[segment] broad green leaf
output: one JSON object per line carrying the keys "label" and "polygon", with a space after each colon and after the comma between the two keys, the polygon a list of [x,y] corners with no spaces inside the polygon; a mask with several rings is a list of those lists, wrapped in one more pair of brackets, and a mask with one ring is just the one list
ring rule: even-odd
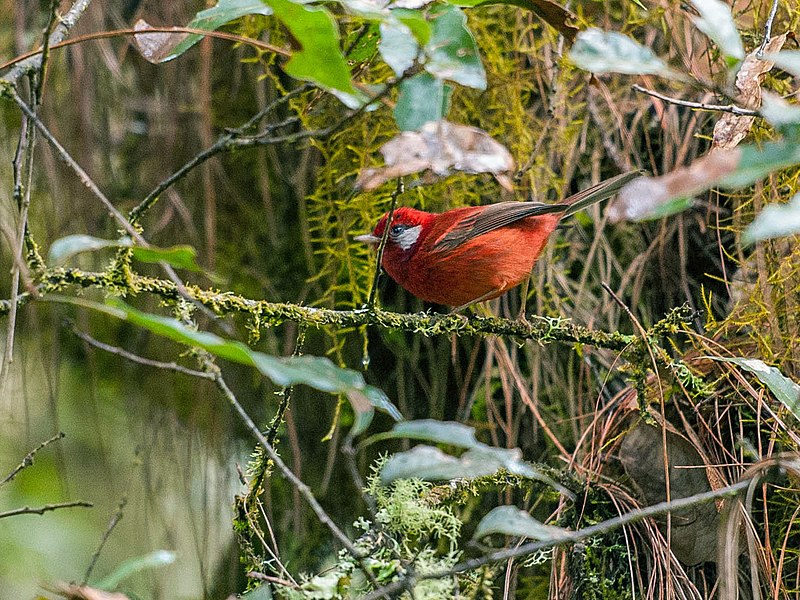
{"label": "broad green leaf", "polygon": [[568,531],[562,528],[546,525],[535,519],[526,512],[519,509],[515,506],[501,506],[493,509],[483,517],[476,528],[473,539],[478,540],[488,535],[495,534],[501,534],[510,536],[530,538],[536,540],[544,540],[553,541],[565,539],[569,535]]}
{"label": "broad green leaf", "polygon": [[415,38],[408,26],[398,20],[389,19],[380,24],[381,39],[379,49],[383,59],[392,69],[399,78],[402,74],[413,65],[419,52],[419,47]]}
{"label": "broad green leaf", "polygon": [[55,265],[62,264],[66,262],[74,256],[80,253],[94,251],[111,247],[129,247],[132,243],[130,238],[123,238],[115,240],[108,240],[82,234],[74,234],[56,240],[51,244],[48,255],[48,263]]}
{"label": "broad green leaf", "polygon": [[157,550],[146,555],[126,560],[121,564],[109,575],[94,584],[95,587],[109,591],[113,591],[125,579],[133,575],[143,571],[172,564],[176,558],[176,553],[165,550]]}
{"label": "broad green leaf", "polygon": [[[267,16],[273,13],[262,0],[219,0],[216,6],[197,13],[194,19],[188,24],[187,28],[212,31],[234,20],[247,15],[257,14]],[[164,61],[172,60],[185,52],[203,38],[198,34],[190,34],[171,51]]]}
{"label": "broad green leaf", "polygon": [[800,77],[800,50],[784,50],[777,53],[770,54],[765,56],[765,59],[773,62],[778,67],[788,72],[797,77]]}
{"label": "broad green leaf", "polygon": [[428,44],[431,36],[431,26],[422,13],[416,10],[404,9],[394,9],[391,14],[406,25],[412,32],[419,45],[424,46]]}
{"label": "broad green leaf", "polygon": [[116,299],[109,300],[107,304],[101,304],[82,299],[73,298],[65,301],[97,310],[140,326],[158,335],[189,346],[201,348],[214,355],[227,360],[254,367],[276,384],[283,387],[299,384],[303,384],[328,393],[343,394],[347,397],[356,414],[355,424],[351,431],[354,436],[361,433],[371,421],[375,408],[386,412],[397,421],[402,420],[402,416],[381,390],[366,384],[361,373],[335,366],[328,358],[311,356],[275,357],[253,350],[239,341],[225,339],[209,332],[197,331],[172,318],[141,312]]}
{"label": "broad green leaf", "polygon": [[62,264],[72,257],[83,252],[94,251],[110,247],[121,248],[131,248],[135,259],[149,263],[165,262],[177,268],[190,270],[198,272],[203,270],[196,262],[196,251],[192,247],[185,245],[180,245],[167,248],[135,246],[129,237],[125,237],[115,240],[102,239],[87,235],[77,234],[58,239],[50,247],[48,259],[51,264]]}
{"label": "broad green leaf", "polygon": [[196,262],[196,252],[193,247],[186,245],[177,245],[167,248],[132,246],[133,257],[142,262],[151,263],[166,262],[174,267],[199,272],[203,270]]}
{"label": "broad green leaf", "polygon": [[639,216],[635,221],[657,220],[671,215],[680,213],[693,207],[694,203],[694,198],[690,197],[678,197],[653,207],[652,211],[644,215]]}
{"label": "broad green leaf", "polygon": [[579,33],[568,55],[574,64],[580,68],[595,73],[653,74],[675,79],[681,79],[680,75],[671,69],[648,48],[640,44],[629,37],[617,32],[606,32],[596,28],[591,28]]}
{"label": "broad green leaf", "polygon": [[785,376],[775,367],[769,366],[759,359],[707,356],[712,360],[734,364],[756,376],[762,382],[782,404],[788,408],[796,418],[800,421],[800,385]]}
{"label": "broad green leaf", "polygon": [[788,204],[771,204],[764,207],[745,231],[743,237],[743,242],[747,244],[756,242],[800,233],[800,193],[792,198]]}
{"label": "broad green leaf", "polygon": [[694,18],[695,25],[712,40],[716,43],[724,56],[733,59],[734,63],[743,60],[745,56],[744,48],[733,18],[729,5],[720,0],[690,0],[701,16]]}
{"label": "broad green leaf", "polygon": [[423,420],[406,421],[395,424],[391,431],[374,435],[363,443],[367,444],[379,440],[399,438],[420,440],[455,446],[461,448],[473,448],[482,446],[475,436],[475,428],[456,422],[445,422],[432,419],[421,419]]}
{"label": "broad green leaf", "polygon": [[272,600],[273,596],[270,584],[265,583],[255,588],[245,592],[239,596],[240,600]]}
{"label": "broad green leaf", "polygon": [[739,147],[741,151],[739,163],[735,171],[722,178],[718,185],[727,188],[741,188],[754,182],[779,169],[800,163],[800,144],[784,140],[776,142],[766,143],[760,147],[753,145],[744,145]]}
{"label": "broad green leaf", "polygon": [[424,49],[429,59],[425,64],[425,69],[434,76],[466,86],[482,90],[486,88],[486,77],[475,40],[467,27],[467,17],[459,8],[452,6],[438,6],[430,11],[432,32],[431,39]]}
{"label": "broad green leaf", "polygon": [[418,131],[426,122],[442,120],[449,112],[449,101],[452,88],[441,80],[427,73],[419,73],[413,77],[402,81],[399,86],[399,96],[394,111],[394,116],[400,131]]}
{"label": "broad green leaf", "polygon": [[339,47],[339,35],[336,22],[328,11],[323,8],[301,4],[288,0],[266,0],[276,16],[280,19],[300,45],[301,49],[295,52],[284,66],[284,70],[290,75],[298,79],[315,83],[333,94],[349,107],[357,107],[367,100],[366,95],[359,91],[353,86],[348,67]]}

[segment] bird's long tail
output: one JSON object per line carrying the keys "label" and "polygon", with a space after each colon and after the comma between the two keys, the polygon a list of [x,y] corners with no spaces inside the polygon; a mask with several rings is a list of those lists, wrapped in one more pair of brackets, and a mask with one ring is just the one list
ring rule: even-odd
{"label": "bird's long tail", "polygon": [[624,173],[601,182],[595,185],[581,191],[563,200],[558,204],[567,205],[570,207],[564,212],[564,217],[569,216],[591,205],[606,199],[614,195],[626,184],[641,175],[641,172],[637,170]]}

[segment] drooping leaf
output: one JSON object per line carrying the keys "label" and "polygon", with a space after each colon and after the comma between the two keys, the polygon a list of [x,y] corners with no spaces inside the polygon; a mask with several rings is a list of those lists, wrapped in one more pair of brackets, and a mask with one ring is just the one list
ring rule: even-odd
{"label": "drooping leaf", "polygon": [[443,119],[449,111],[449,101],[452,89],[449,85],[427,73],[423,72],[401,82],[399,86],[399,95],[394,111],[395,120],[401,131],[417,131],[426,123]]}
{"label": "drooping leaf", "polygon": [[392,69],[398,77],[413,65],[419,52],[419,46],[416,39],[408,26],[399,20],[387,19],[380,24],[381,39],[379,47],[382,58]]}
{"label": "drooping leaf", "polygon": [[266,0],[274,13],[283,23],[301,46],[300,50],[295,51],[284,66],[285,72],[298,79],[315,83],[335,95],[349,107],[354,108],[366,101],[368,97],[353,86],[348,67],[339,46],[339,34],[336,22],[328,11],[321,7],[297,3],[290,0]]}
{"label": "drooping leaf", "polygon": [[95,587],[111,591],[115,589],[124,579],[141,572],[155,568],[170,565],[176,560],[176,553],[166,550],[158,550],[142,556],[132,558],[125,561],[121,564],[109,575],[94,584]]}
{"label": "drooping leaf", "polygon": [[451,4],[462,7],[477,7],[501,4],[519,7],[530,11],[534,13],[564,36],[569,43],[574,39],[579,30],[575,23],[577,19],[576,15],[560,4],[552,0],[447,0]]}
{"label": "drooping leaf", "polygon": [[546,540],[553,541],[563,539],[569,535],[568,531],[562,528],[546,525],[535,519],[526,512],[519,509],[515,506],[500,506],[493,509],[481,519],[472,538],[478,540],[488,535],[497,534],[529,538],[536,540]]}
{"label": "drooping leaf", "polygon": [[328,358],[311,356],[275,357],[253,350],[239,341],[225,339],[209,332],[197,331],[173,318],[141,312],[116,299],[109,300],[106,305],[81,299],[64,299],[69,302],[97,310],[114,317],[126,320],[161,336],[186,345],[200,348],[223,359],[254,367],[274,383],[283,387],[299,384],[307,385],[321,391],[336,394],[344,394],[350,402],[356,415],[356,421],[351,433],[356,435],[362,432],[371,422],[375,407],[387,413],[396,420],[402,420],[402,416],[381,390],[366,384],[361,373],[336,366]]}
{"label": "drooping leaf", "polygon": [[357,188],[369,191],[376,188],[388,180],[404,175],[426,171],[438,176],[446,176],[455,170],[470,173],[492,173],[504,187],[511,188],[511,183],[506,174],[514,169],[514,161],[509,151],[501,144],[493,139],[484,131],[476,128],[455,124],[443,120],[426,123],[418,132],[403,132],[382,146],[380,150],[384,158],[385,166],[380,168],[366,168],[360,173],[356,183]]}
{"label": "drooping leaf", "polygon": [[756,242],[800,233],[800,193],[792,198],[788,204],[771,204],[764,207],[745,231],[743,237],[743,242],[747,244]]}
{"label": "drooping leaf", "polygon": [[712,360],[734,364],[756,376],[772,393],[796,418],[800,421],[800,385],[783,375],[776,367],[770,366],[758,359],[734,357],[727,357],[707,356]]}
{"label": "drooping leaf", "polygon": [[642,45],[625,35],[617,32],[606,32],[596,28],[591,28],[579,33],[568,55],[574,64],[580,68],[595,73],[653,74],[675,79],[681,79],[680,75],[671,69],[648,48]]}
{"label": "drooping leaf", "polygon": [[455,446],[461,448],[475,448],[482,445],[475,436],[475,428],[456,422],[448,422],[431,419],[398,422],[390,431],[374,435],[369,441],[397,438],[419,440]]}
{"label": "drooping leaf", "polygon": [[425,69],[434,76],[466,86],[482,90],[486,88],[486,76],[475,40],[467,26],[467,18],[463,11],[454,6],[443,5],[431,10],[431,38],[425,49],[428,59],[425,64]]}
{"label": "drooping leaf", "polygon": [[[174,32],[157,32],[137,34],[134,38],[136,45],[143,57],[151,63],[158,64],[172,60],[180,56],[197,43],[203,36],[199,34],[189,34],[184,32],[176,31]],[[216,6],[199,12],[186,28],[213,31],[234,20],[249,15],[270,15],[273,11],[261,0],[219,0]],[[141,19],[136,22],[134,29],[144,32],[152,27],[145,21]]]}
{"label": "drooping leaf", "polygon": [[103,239],[88,235],[80,234],[76,234],[63,237],[56,240],[51,244],[48,254],[48,262],[54,265],[63,264],[76,255],[85,252],[95,251],[106,248],[113,247],[128,247],[132,245],[131,239],[127,237],[115,240],[111,240]]}
{"label": "drooping leaf", "polygon": [[[641,220],[652,218],[666,204],[677,198],[688,198],[714,187],[736,189],[749,185],[774,171],[800,163],[800,145],[789,139],[759,145],[745,145],[727,150],[718,150],[696,160],[687,167],[682,167],[659,177],[641,177],[625,186],[614,203],[609,208],[609,219],[613,222],[624,220]],[[681,207],[681,203],[676,203],[673,208]]]}
{"label": "drooping leaf", "polygon": [[715,42],[724,56],[732,60],[731,64],[743,60],[745,55],[744,48],[731,12],[730,6],[721,0],[690,0],[701,16],[694,18],[695,25],[706,35]]}
{"label": "drooping leaf", "polygon": [[[262,0],[220,0],[215,6],[197,13],[195,17],[187,26],[188,28],[212,31],[236,19],[249,15],[257,14],[267,16],[273,12]],[[181,55],[199,41],[203,37],[198,34],[192,34],[176,46],[165,60],[171,60]]]}

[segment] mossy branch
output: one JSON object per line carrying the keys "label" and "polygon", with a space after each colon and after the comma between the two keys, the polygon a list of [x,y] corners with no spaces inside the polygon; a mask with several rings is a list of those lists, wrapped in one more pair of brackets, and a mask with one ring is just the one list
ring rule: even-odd
{"label": "mossy branch", "polygon": [[[273,327],[288,321],[315,327],[353,328],[365,325],[412,332],[428,336],[440,335],[477,336],[497,335],[547,343],[556,341],[581,344],[620,351],[636,342],[636,336],[590,329],[561,318],[532,316],[525,320],[513,320],[490,316],[466,316],[458,314],[419,313],[413,314],[396,313],[379,309],[334,310],[289,303],[279,303],[252,299],[232,293],[186,284],[185,290],[179,290],[173,281],[143,276],[131,272],[125,281],[106,272],[92,272],[75,269],[47,269],[41,276],[37,288],[40,295],[62,291],[71,286],[102,289],[114,294],[126,295],[144,293],[153,294],[168,303],[183,301],[182,291],[199,304],[220,316],[238,314],[250,316],[263,327]],[[10,301],[4,299],[0,304],[0,317],[10,311]],[[30,293],[20,295],[17,303],[24,304],[32,298]]]}

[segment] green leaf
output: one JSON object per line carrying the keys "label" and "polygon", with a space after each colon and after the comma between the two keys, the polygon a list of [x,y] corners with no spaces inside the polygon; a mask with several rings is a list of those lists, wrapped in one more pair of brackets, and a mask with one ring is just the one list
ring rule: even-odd
{"label": "green leaf", "polygon": [[564,539],[569,536],[569,532],[562,528],[546,525],[535,519],[526,512],[521,510],[514,506],[501,506],[495,508],[483,517],[476,528],[473,539],[478,540],[488,535],[497,534],[541,540],[555,541]]}
{"label": "green leaf", "polygon": [[744,48],[733,18],[729,5],[720,0],[692,0],[692,3],[701,16],[694,18],[695,25],[713,41],[717,44],[723,55],[732,59],[736,62],[744,60],[745,55]]}
{"label": "green leaf", "polygon": [[769,366],[759,359],[743,358],[734,357],[734,358],[707,356],[706,358],[721,362],[732,363],[756,376],[772,393],[780,402],[786,406],[795,417],[800,421],[800,385],[785,376],[775,367]]}
{"label": "green leaf", "polygon": [[94,584],[95,587],[108,591],[113,591],[125,579],[133,575],[143,571],[172,564],[176,558],[176,553],[165,550],[157,550],[146,555],[126,560],[121,564],[109,575]]}
{"label": "green leaf", "polygon": [[765,59],[773,62],[778,67],[788,72],[797,77],[800,77],[800,50],[786,50],[771,54],[764,57]]}
{"label": "green leaf", "polygon": [[423,14],[416,10],[404,9],[394,9],[391,14],[407,26],[412,32],[419,45],[423,46],[427,45],[430,40],[431,34],[431,26],[425,18]]}
{"label": "green leaf", "polygon": [[679,197],[671,199],[666,202],[654,206],[652,210],[636,219],[636,221],[656,220],[682,212],[693,207],[694,201],[694,197]]}
{"label": "green leaf", "polygon": [[[220,0],[214,7],[198,12],[193,20],[188,24],[187,28],[212,31],[236,19],[249,15],[256,14],[268,16],[273,12],[262,0]],[[190,34],[171,51],[164,61],[168,61],[178,57],[197,43],[203,36],[196,34]]]}
{"label": "green leaf", "polygon": [[360,434],[371,422],[375,407],[387,413],[396,420],[402,420],[402,415],[380,389],[367,385],[359,372],[338,367],[327,358],[310,356],[276,357],[253,350],[239,341],[225,339],[209,332],[197,331],[172,318],[141,312],[116,299],[110,299],[106,305],[77,298],[63,300],[74,304],[91,308],[142,327],[158,335],[189,346],[201,348],[214,355],[227,360],[254,367],[274,383],[282,387],[303,384],[324,392],[346,395],[356,414],[356,423],[351,431],[352,435]]}
{"label": "green leaf", "polygon": [[466,25],[467,17],[459,8],[452,6],[438,6],[430,11],[432,33],[431,38],[425,49],[428,59],[424,68],[431,74],[439,78],[482,90],[486,89],[486,77],[475,40]]}
{"label": "green leaf", "polygon": [[800,163],[800,144],[784,140],[776,142],[766,143],[759,147],[755,145],[744,145],[739,147],[741,152],[739,163],[735,171],[722,178],[718,185],[727,188],[739,188],[749,185],[776,170]]}
{"label": "green leaf", "polygon": [[416,478],[426,480],[471,479],[491,475],[501,470],[505,470],[514,475],[543,482],[568,496],[573,496],[570,492],[546,475],[523,460],[520,449],[493,448],[479,442],[457,458],[449,455],[434,447],[426,445],[419,445],[408,451],[394,454],[384,464],[380,475],[382,482],[386,485],[398,479]]}
{"label": "green leaf", "polygon": [[745,231],[743,237],[743,243],[750,244],[756,242],[800,233],[800,193],[792,198],[788,204],[772,204],[765,206]]}
{"label": "green leaf", "polygon": [[132,247],[133,256],[139,261],[147,263],[153,263],[166,262],[174,267],[199,272],[203,270],[196,262],[196,252],[193,247],[186,245],[177,245],[169,248],[146,247],[138,246]]}
{"label": "green leaf", "polygon": [[301,49],[295,52],[284,66],[284,70],[290,75],[298,79],[315,83],[333,94],[349,107],[356,108],[369,99],[353,86],[348,67],[339,46],[339,35],[336,23],[330,13],[323,8],[301,4],[288,0],[266,0],[273,10],[275,15],[280,19],[300,45]]}
{"label": "green leaf", "polygon": [[770,124],[786,136],[796,140],[800,137],[800,105],[789,103],[776,94],[763,90],[762,93],[762,105],[759,112]]}
{"label": "green leaf", "polygon": [[54,265],[63,264],[76,255],[80,253],[98,250],[111,247],[128,247],[132,245],[130,238],[124,237],[117,240],[108,240],[82,234],[74,234],[56,240],[51,244],[48,255],[48,262]]}
{"label": "green leaf", "polygon": [[629,37],[618,32],[605,32],[596,28],[591,28],[579,33],[568,55],[574,64],[580,68],[595,73],[653,74],[675,79],[682,79],[681,75],[671,69],[647,47],[641,45]]}
{"label": "green leaf", "polygon": [[449,101],[452,88],[441,80],[427,73],[421,73],[409,79],[402,81],[399,86],[399,96],[394,111],[394,116],[398,126],[403,131],[417,131],[427,122],[443,119],[449,111]]}
{"label": "green leaf", "polygon": [[384,61],[388,64],[399,78],[404,72],[413,65],[419,52],[419,47],[416,40],[409,27],[399,20],[389,19],[380,24],[381,39],[379,49]]}
{"label": "green leaf", "polygon": [[461,448],[474,448],[484,446],[476,438],[474,428],[457,422],[445,422],[432,419],[421,419],[423,420],[406,421],[395,424],[391,431],[377,434],[364,442],[365,445],[379,440],[398,438],[420,440],[455,446]]}

